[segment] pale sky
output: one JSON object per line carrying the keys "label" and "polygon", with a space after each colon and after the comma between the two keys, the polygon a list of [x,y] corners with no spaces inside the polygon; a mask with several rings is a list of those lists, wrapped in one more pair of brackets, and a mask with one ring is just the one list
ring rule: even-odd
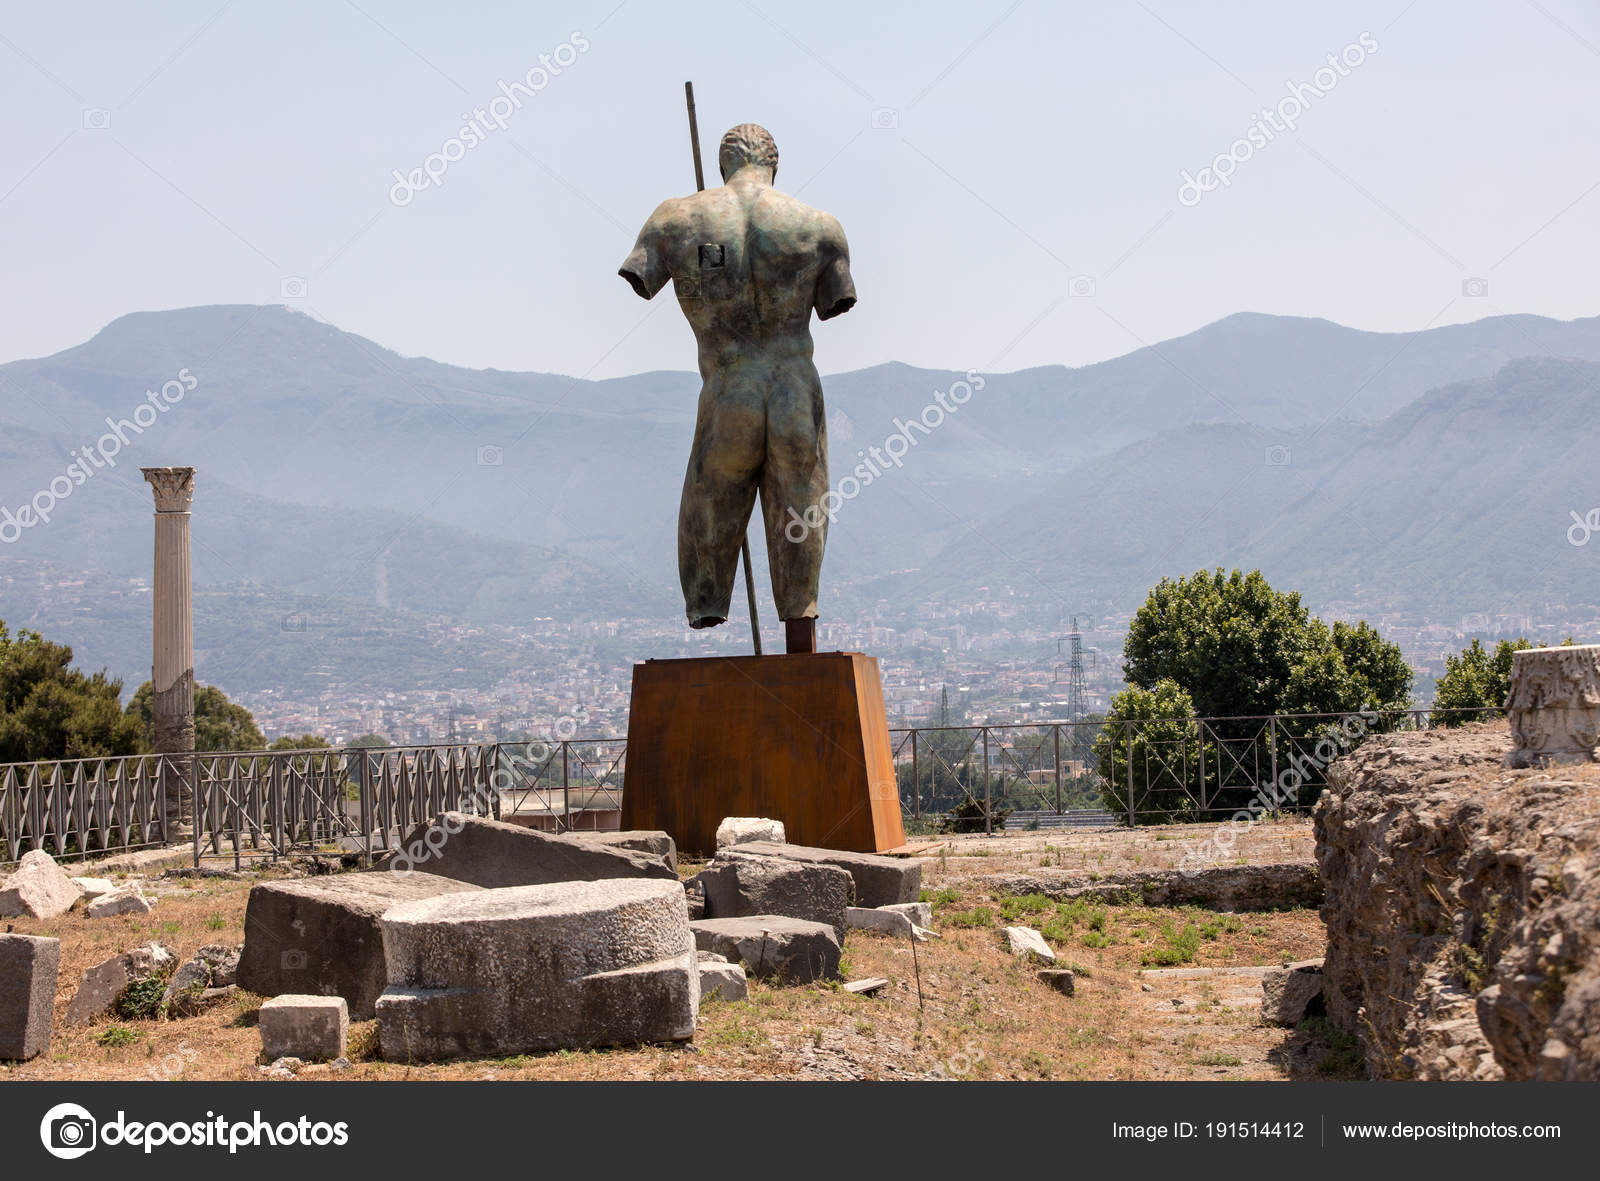
{"label": "pale sky", "polygon": [[[851,240],[860,305],[816,332],[824,372],[898,360],[929,367],[999,371],[1102,360],[1243,310],[1318,316],[1369,330],[1404,331],[1513,311],[1570,319],[1600,313],[1593,264],[1600,251],[1600,6],[1583,0],[1355,0],[1343,3],[851,3],[430,3],[375,0],[199,0],[195,2],[0,5],[0,244],[0,360],[40,356],[80,342],[125,312],[215,303],[285,303],[407,354],[472,366],[603,376],[693,367],[693,343],[669,292],[646,305],[614,273],[658,201],[693,190],[681,83],[695,80],[710,178],[719,134],[736,121],[763,122],[780,145],[779,187],[839,216]],[[1314,85],[1294,128],[1243,146],[1228,185],[1180,201],[1179,186],[1232,146],[1297,83]],[[541,62],[556,68],[473,147],[462,143],[461,125]],[[442,181],[392,203],[394,179],[449,149]]]}

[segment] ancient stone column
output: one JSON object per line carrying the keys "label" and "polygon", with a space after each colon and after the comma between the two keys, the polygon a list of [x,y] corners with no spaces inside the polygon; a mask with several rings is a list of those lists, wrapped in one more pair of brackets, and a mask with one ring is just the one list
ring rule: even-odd
{"label": "ancient stone column", "polygon": [[1600,646],[1568,646],[1521,650],[1514,654],[1510,693],[1506,703],[1514,746],[1504,761],[1509,768],[1596,761],[1595,749],[1600,740]]}
{"label": "ancient stone column", "polygon": [[[155,753],[192,757],[195,747],[193,625],[190,549],[190,511],[194,471],[192,467],[141,468],[155,495],[152,703]],[[186,826],[193,809],[188,787],[188,772],[192,758],[173,759],[166,769],[166,811],[171,836]]]}

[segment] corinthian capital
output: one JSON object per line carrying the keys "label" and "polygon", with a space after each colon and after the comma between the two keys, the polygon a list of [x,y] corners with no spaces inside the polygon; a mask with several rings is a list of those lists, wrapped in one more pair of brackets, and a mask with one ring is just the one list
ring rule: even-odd
{"label": "corinthian capital", "polygon": [[153,487],[157,513],[188,512],[192,502],[194,467],[156,467],[141,469],[143,476]]}

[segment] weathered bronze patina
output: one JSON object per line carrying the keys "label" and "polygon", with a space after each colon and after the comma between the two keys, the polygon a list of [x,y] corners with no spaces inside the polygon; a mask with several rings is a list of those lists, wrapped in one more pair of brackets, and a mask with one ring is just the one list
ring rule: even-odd
{"label": "weathered bronze patina", "polygon": [[845,235],[836,219],[772,188],[779,154],[770,134],[758,125],[744,123],[725,134],[718,153],[723,186],[665,202],[652,214],[619,272],[642,298],[653,298],[669,279],[697,340],[702,385],[695,434],[680,504],[678,557],[688,620],[693,628],[714,626],[727,620],[741,542],[759,489],[776,607],[786,624],[791,652],[813,635],[828,518],[817,510],[828,487],[825,411],[809,327],[813,309],[823,321],[848,310],[856,302]]}

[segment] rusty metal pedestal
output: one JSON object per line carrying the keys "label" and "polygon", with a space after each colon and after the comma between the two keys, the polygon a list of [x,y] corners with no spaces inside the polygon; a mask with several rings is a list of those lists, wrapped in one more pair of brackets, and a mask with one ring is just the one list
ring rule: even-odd
{"label": "rusty metal pedestal", "polygon": [[791,843],[861,852],[878,852],[903,845],[905,841],[878,666],[874,658],[858,653],[838,652],[702,659],[652,660],[635,666],[621,822],[623,829],[665,829],[688,856],[714,853],[716,826],[726,816],[759,816],[782,820]]}

